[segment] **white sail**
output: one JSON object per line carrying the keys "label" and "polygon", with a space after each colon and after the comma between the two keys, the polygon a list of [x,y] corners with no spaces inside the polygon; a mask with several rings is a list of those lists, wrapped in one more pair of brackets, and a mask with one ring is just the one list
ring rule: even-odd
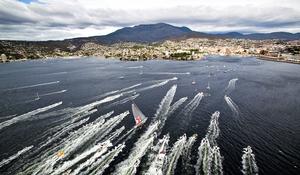
{"label": "white sail", "polygon": [[132,110],[133,114],[136,124],[136,125],[140,125],[146,121],[147,119],[147,118],[140,110],[137,106],[137,105],[133,103],[132,106]]}

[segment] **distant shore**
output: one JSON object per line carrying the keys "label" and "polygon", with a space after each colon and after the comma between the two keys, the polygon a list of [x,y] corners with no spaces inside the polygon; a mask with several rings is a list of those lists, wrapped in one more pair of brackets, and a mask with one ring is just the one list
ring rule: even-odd
{"label": "distant shore", "polygon": [[[42,60],[61,59],[77,59],[91,57],[99,58],[104,59],[108,59],[124,61],[140,61],[159,60],[178,61],[198,61],[206,58],[211,56],[230,57],[238,57],[242,58],[249,57],[254,57],[261,60],[277,62],[286,63],[296,64],[300,64],[300,60],[298,61],[292,60],[288,60],[281,58],[269,56],[255,55],[227,55],[209,54],[211,55],[206,55],[200,58],[196,59],[188,59],[190,60],[182,59],[170,59],[158,58],[138,59],[131,59],[131,60],[114,57],[96,56],[76,56],[56,57],[47,57],[36,59],[25,59],[8,60],[4,63],[17,62],[21,62],[31,60]],[[0,62],[0,64],[3,63],[5,62]]]}
{"label": "distant shore", "polygon": [[255,56],[259,59],[269,61],[278,62],[287,63],[296,64],[300,64],[300,60],[288,60],[276,57],[268,56]]}
{"label": "distant shore", "polygon": [[176,41],[168,40],[162,42],[146,43],[136,43],[132,42],[118,43],[110,45],[105,45],[93,42],[81,43],[83,44],[77,46],[70,44],[63,46],[57,46],[49,45],[43,46],[36,43],[28,46],[21,43],[6,41],[0,42],[0,61],[5,62],[10,60],[31,59],[38,59],[52,57],[68,57],[72,58],[88,56],[111,58],[117,58],[123,61],[141,61],[157,59],[172,60],[185,61],[200,60],[209,55],[230,56],[238,56],[245,57],[252,56],[271,61],[299,64],[300,60],[300,40],[294,41],[266,40],[225,39],[216,39],[194,38]]}

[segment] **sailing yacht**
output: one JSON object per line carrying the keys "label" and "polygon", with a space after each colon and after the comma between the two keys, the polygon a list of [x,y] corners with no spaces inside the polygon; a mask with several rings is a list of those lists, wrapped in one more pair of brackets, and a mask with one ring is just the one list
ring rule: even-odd
{"label": "sailing yacht", "polygon": [[132,106],[132,110],[134,118],[136,124],[135,127],[138,127],[142,125],[147,121],[147,117],[142,113],[135,103],[133,103]]}

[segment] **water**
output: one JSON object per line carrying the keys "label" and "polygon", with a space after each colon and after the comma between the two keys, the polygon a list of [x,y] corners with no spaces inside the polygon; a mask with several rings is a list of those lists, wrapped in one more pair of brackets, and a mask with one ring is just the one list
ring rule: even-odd
{"label": "water", "polygon": [[[172,104],[182,98],[188,97],[166,120],[161,132],[156,140],[169,132],[170,140],[169,145],[173,145],[185,132],[188,138],[194,134],[198,134],[198,138],[192,148],[191,163],[196,164],[198,157],[198,148],[202,139],[206,134],[212,114],[216,111],[221,112],[218,121],[220,132],[216,141],[220,149],[220,153],[224,158],[222,162],[224,174],[242,174],[242,162],[243,148],[251,145],[260,174],[297,174],[300,170],[300,97],[300,65],[264,61],[253,58],[212,57],[199,61],[188,61],[182,62],[172,61],[125,62],[89,57],[91,58],[38,60],[5,64],[0,64],[0,123],[13,119],[9,126],[0,129],[0,161],[13,157],[14,159],[0,168],[0,174],[13,174],[21,167],[26,166],[26,160],[34,160],[34,154],[38,154],[44,150],[38,147],[53,136],[61,125],[67,132],[76,130],[85,123],[91,123],[98,117],[114,110],[112,117],[131,109],[132,98],[144,114],[148,117],[147,126],[136,131],[127,138],[126,146],[120,154],[109,157],[111,163],[105,174],[114,172],[115,166],[126,159],[138,138],[142,135],[153,119],[162,99],[173,85],[177,84],[177,89]],[[18,121],[14,118],[26,113],[63,101],[61,104],[35,116],[30,116]],[[203,96],[189,116],[183,115],[186,106],[199,92],[203,92]],[[112,132],[124,125],[127,131],[133,128],[134,122],[132,114],[128,114]],[[227,94],[238,108],[238,115],[231,109],[224,98]],[[90,117],[88,121],[82,113],[94,106],[98,109],[87,114]],[[113,95],[120,95],[101,103],[92,103]],[[109,149],[112,153],[118,153],[122,150],[113,151],[120,143],[116,143]],[[177,163],[175,174],[181,174],[181,163]],[[81,152],[95,145],[86,145],[77,152]],[[21,154],[17,153],[28,147],[32,148]],[[141,159],[140,167],[146,163],[147,159]],[[238,79],[235,84],[233,89],[233,79]],[[62,144],[55,140],[54,144]],[[51,144],[44,148],[52,148]],[[94,139],[89,144],[94,144]],[[193,86],[192,81],[196,82]],[[138,173],[142,171],[137,169]]]}

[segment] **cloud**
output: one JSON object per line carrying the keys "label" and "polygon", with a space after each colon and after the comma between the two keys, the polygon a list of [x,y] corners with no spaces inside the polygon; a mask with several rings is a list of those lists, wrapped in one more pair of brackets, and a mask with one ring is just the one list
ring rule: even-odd
{"label": "cloud", "polygon": [[242,0],[215,0],[211,2],[196,0],[185,0],[184,2],[180,0],[148,0],[144,1],[140,0],[103,0],[99,1],[93,0],[33,0],[35,1],[26,0],[26,3],[15,0],[0,0],[0,39],[48,40],[49,39],[62,39],[76,37],[99,35],[106,34],[122,27],[140,24],[164,22],[182,26],[184,25],[190,27],[194,30],[208,32],[222,32],[231,31],[254,32],[268,32],[279,31],[300,32],[300,2],[297,0],[278,0],[274,2],[271,0],[254,0],[250,1]]}

